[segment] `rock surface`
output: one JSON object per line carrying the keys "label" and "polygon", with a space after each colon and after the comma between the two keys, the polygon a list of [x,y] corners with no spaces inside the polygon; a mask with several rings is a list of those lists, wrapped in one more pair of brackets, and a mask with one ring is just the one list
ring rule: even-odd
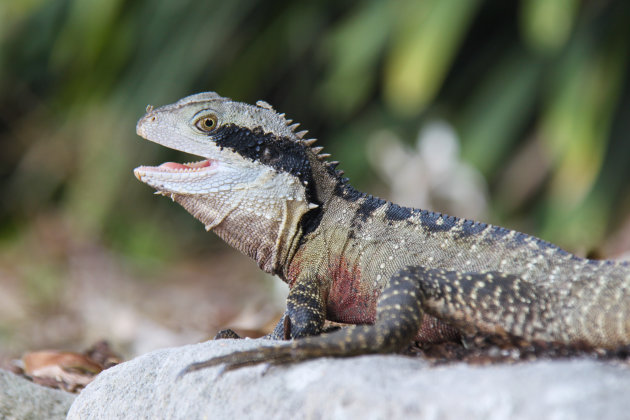
{"label": "rock surface", "polygon": [[44,387],[36,384],[24,378],[4,370],[0,370],[0,419],[65,419],[68,411],[76,395],[62,391]]}
{"label": "rock surface", "polygon": [[104,371],[79,396],[70,409],[68,419],[145,418],[193,419],[272,418],[276,419],[311,418],[341,419],[352,418],[377,419],[406,418],[433,419],[526,419],[539,418],[568,419],[626,419],[630,410],[630,367],[584,359],[570,360],[540,361],[510,365],[474,366],[463,364],[433,367],[421,359],[394,355],[365,356],[347,359],[322,359],[284,367],[255,366],[218,375],[219,368],[212,368],[188,374],[178,379],[177,374],[190,363],[237,350],[250,348],[264,343],[257,340],[222,340],[156,351]]}

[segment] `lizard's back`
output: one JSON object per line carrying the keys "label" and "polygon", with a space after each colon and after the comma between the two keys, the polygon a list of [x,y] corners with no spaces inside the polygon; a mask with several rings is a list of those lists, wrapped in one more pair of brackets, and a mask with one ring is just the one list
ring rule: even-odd
{"label": "lizard's back", "polygon": [[626,261],[594,260],[580,258],[536,237],[500,227],[422,210],[406,208],[362,194],[349,205],[347,199],[332,200],[320,224],[326,228],[313,231],[303,242],[306,250],[297,251],[295,264],[309,261],[321,275],[322,281],[328,281],[329,318],[337,321],[357,323],[373,323],[377,299],[391,278],[402,269],[428,270],[429,274],[417,276],[427,297],[425,311],[468,332],[478,331],[507,334],[533,340],[554,341],[608,347],[630,344],[630,263]]}

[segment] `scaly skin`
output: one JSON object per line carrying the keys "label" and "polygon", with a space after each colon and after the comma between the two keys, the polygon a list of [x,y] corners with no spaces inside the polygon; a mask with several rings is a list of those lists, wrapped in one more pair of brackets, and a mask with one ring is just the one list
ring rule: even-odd
{"label": "scaly skin", "polygon": [[[630,344],[630,266],[629,262],[584,260],[540,239],[503,228],[426,211],[401,207],[356,191],[321,151],[286,119],[263,101],[254,106],[235,102],[211,92],[189,96],[176,103],[156,109],[149,107],[137,126],[138,134],[156,143],[203,157],[203,161],[191,164],[166,163],[160,166],[135,168],[136,177],[177,202],[229,244],[256,260],[261,268],[282,278],[290,287],[286,313],[270,337],[296,340],[251,351],[239,352],[189,366],[188,371],[225,363],[227,369],[266,362],[283,363],[325,356],[345,357],[359,354],[395,352],[405,348],[412,339],[437,341],[477,332],[534,342],[541,341],[610,349]],[[334,332],[322,332],[325,319],[355,324]]]}

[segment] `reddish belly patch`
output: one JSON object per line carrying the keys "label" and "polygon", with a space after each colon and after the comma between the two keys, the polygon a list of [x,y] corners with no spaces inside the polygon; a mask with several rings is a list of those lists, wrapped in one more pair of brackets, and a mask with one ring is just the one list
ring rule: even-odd
{"label": "reddish belly patch", "polygon": [[331,260],[328,267],[328,275],[331,282],[327,302],[327,318],[333,321],[356,324],[374,323],[376,312],[376,304],[381,291],[373,290],[361,283],[361,269],[355,264],[349,264],[347,258],[340,256]]}

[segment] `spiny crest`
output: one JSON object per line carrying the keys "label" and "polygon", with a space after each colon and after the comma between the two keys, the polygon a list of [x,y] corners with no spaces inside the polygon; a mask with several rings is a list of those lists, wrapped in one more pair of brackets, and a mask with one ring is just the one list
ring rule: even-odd
{"label": "spiny crest", "polygon": [[259,100],[256,102],[256,106],[261,107],[259,108],[267,109],[273,111],[275,111],[271,104],[263,100]]}
{"label": "spiny crest", "polygon": [[[331,172],[340,178],[344,175],[344,171],[336,169],[339,162],[337,161],[326,161],[331,155],[328,153],[321,153],[324,147],[320,146],[312,146],[316,143],[317,139],[313,138],[305,139],[306,134],[308,134],[308,130],[295,131],[300,125],[300,123],[293,123],[293,119],[286,118],[286,113],[279,113],[278,116],[283,119],[286,125],[294,134],[298,140],[304,147],[309,148],[316,156],[318,160],[322,161]],[[259,107],[274,111],[273,107],[267,102],[260,100],[255,104]],[[343,178],[342,181],[347,183],[347,178]]]}
{"label": "spiny crest", "polygon": [[317,155],[322,148],[320,147],[311,147],[317,140],[315,138],[305,139],[304,138],[308,132],[308,130],[295,131],[300,125],[300,123],[293,123],[293,120],[286,118],[286,113],[281,113],[277,115],[282,118],[287,126],[293,133],[296,137],[300,143],[306,147],[310,147],[312,151]]}
{"label": "spiny crest", "polygon": [[[316,156],[337,178],[341,178],[345,173],[341,170],[336,169],[336,168],[340,161],[326,161],[331,155],[328,153],[321,153],[324,147],[320,146],[311,147],[311,150]],[[310,139],[301,142],[309,147],[315,143],[316,139]],[[341,182],[347,182],[347,179],[343,178]]]}

